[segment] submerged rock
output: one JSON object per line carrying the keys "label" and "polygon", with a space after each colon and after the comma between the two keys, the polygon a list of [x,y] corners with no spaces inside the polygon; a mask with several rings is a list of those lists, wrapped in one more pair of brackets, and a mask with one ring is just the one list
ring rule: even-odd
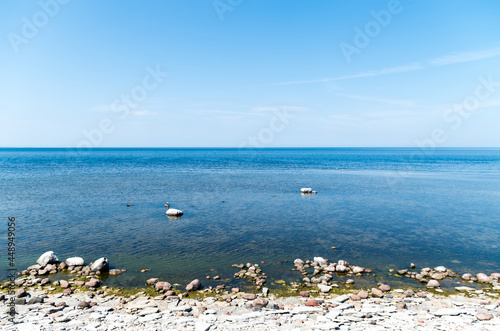
{"label": "submerged rock", "polygon": [[47,264],[51,264],[59,262],[59,260],[53,251],[47,251],[39,257],[36,263],[42,266],[46,266]]}
{"label": "submerged rock", "polygon": [[109,270],[109,275],[113,276],[117,276],[121,274],[123,271],[119,269],[113,269]]}

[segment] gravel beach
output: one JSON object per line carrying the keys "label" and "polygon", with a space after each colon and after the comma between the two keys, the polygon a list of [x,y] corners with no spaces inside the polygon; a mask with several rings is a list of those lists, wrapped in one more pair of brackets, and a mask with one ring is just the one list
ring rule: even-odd
{"label": "gravel beach", "polygon": [[[318,296],[312,297],[307,293],[292,297],[277,297],[272,292],[268,295],[226,291],[214,297],[197,298],[196,291],[188,298],[162,295],[153,297],[141,292],[127,298],[111,294],[106,290],[50,294],[45,291],[29,290],[23,298],[26,303],[16,305],[15,323],[9,322],[7,299],[1,304],[3,313],[0,322],[1,330],[307,330],[311,329],[326,330],[500,330],[500,297],[498,292],[485,292],[481,290],[443,296],[438,293],[405,291],[401,289],[384,292],[383,297],[377,298],[369,291],[357,290],[350,294],[330,294],[310,293]],[[366,299],[362,299],[364,293],[370,293]]]}

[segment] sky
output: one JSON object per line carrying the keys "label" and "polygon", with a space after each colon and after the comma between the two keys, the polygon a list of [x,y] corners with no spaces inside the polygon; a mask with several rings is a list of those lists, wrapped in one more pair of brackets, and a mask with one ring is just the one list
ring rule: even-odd
{"label": "sky", "polygon": [[474,1],[389,0],[385,1],[194,0],[139,1],[117,0],[25,0],[0,2],[0,147],[415,147],[431,149],[437,147],[500,147],[500,2],[494,0]]}

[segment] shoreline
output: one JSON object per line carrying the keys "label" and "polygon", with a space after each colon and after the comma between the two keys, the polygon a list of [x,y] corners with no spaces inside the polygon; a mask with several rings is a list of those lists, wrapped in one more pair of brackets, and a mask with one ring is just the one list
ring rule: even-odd
{"label": "shoreline", "polygon": [[0,325],[4,330],[61,330],[69,328],[73,330],[142,329],[153,330],[176,329],[199,330],[230,329],[239,330],[252,329],[261,330],[314,329],[362,330],[366,329],[381,330],[400,328],[404,330],[418,329],[471,330],[498,330],[500,326],[500,293],[479,290],[463,293],[439,293],[434,290],[415,292],[410,289],[385,289],[379,293],[373,289],[340,290],[336,293],[323,293],[317,290],[301,291],[299,295],[284,296],[271,290],[266,293],[237,292],[229,288],[193,291],[185,298],[182,293],[159,293],[148,288],[119,295],[121,289],[104,286],[98,288],[76,288],[72,293],[63,293],[61,286],[52,286],[56,291],[29,287],[21,298],[28,299],[25,305],[16,305],[16,324],[9,322],[6,314],[7,302],[3,297]]}
{"label": "shoreline", "polygon": [[[106,269],[110,265],[105,257],[87,265],[79,258],[70,258],[65,262],[42,260],[21,272],[22,276],[12,281],[2,281],[0,298],[3,313],[0,322],[3,330],[60,330],[69,328],[78,330],[137,329],[159,330],[168,329],[206,330],[245,329],[270,330],[305,329],[376,330],[395,329],[494,330],[500,329],[500,293],[499,274],[457,274],[442,266],[417,270],[413,265],[408,269],[390,270],[390,274],[411,278],[427,286],[426,291],[416,287],[391,288],[388,284],[380,283],[373,287],[352,287],[356,279],[372,274],[370,269],[351,265],[346,261],[331,262],[316,256],[312,261],[297,259],[293,261],[294,269],[303,277],[301,282],[273,281],[281,287],[270,289],[266,283],[267,276],[259,264],[245,263],[232,265],[239,270],[232,277],[246,281],[249,285],[248,289],[221,284],[215,287],[202,288],[202,280],[195,279],[185,287],[156,278],[149,278],[144,288],[109,287],[101,283],[100,276],[123,273],[122,269]],[[440,289],[439,282],[452,280],[456,285],[453,291]],[[13,323],[9,321],[9,302],[13,302],[17,314]],[[350,277],[342,286],[332,277],[335,273]],[[68,278],[54,281],[47,276],[57,273]],[[470,287],[471,283],[484,285],[481,289]],[[48,252],[41,256],[52,256],[54,252]]]}

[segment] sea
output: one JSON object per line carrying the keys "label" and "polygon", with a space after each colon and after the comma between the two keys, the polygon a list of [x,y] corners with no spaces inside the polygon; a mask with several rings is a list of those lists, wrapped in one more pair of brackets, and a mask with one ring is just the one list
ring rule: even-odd
{"label": "sea", "polygon": [[[117,277],[101,276],[106,285],[127,287],[144,287],[146,279],[155,277],[181,285],[198,277],[204,286],[228,285],[251,286],[247,280],[235,280],[232,275],[239,270],[232,264],[258,263],[267,276],[267,284],[271,288],[303,279],[297,271],[292,270],[295,258],[310,260],[320,256],[332,262],[341,260],[374,270],[371,275],[356,279],[355,286],[369,286],[381,281],[397,286],[420,286],[415,280],[396,276],[388,269],[407,269],[413,262],[417,268],[443,266],[459,273],[500,272],[500,149],[455,148],[426,150],[407,148],[277,148],[253,149],[209,148],[124,148],[68,149],[4,148],[0,151],[0,213],[4,224],[0,230],[2,278],[7,278],[9,268],[22,270],[33,264],[42,253],[53,250],[61,261],[78,255],[88,264],[101,257],[109,258],[110,268],[127,269]],[[15,218],[15,259],[11,266],[8,252],[8,217]],[[165,203],[184,212],[181,218],[168,218],[165,213]],[[301,194],[301,188],[311,188],[318,194]],[[342,275],[335,275],[341,284],[346,278]],[[453,287],[453,280],[442,285]],[[68,276],[57,274],[52,279]],[[221,280],[212,280],[217,274]]]}

